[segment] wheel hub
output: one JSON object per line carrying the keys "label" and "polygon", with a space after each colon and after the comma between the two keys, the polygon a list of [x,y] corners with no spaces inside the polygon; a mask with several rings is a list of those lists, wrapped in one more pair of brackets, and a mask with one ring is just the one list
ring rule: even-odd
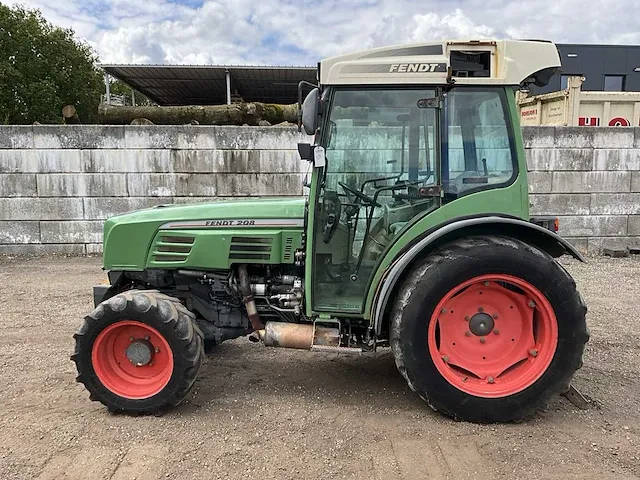
{"label": "wheel hub", "polygon": [[485,336],[493,330],[494,326],[494,321],[491,315],[484,313],[477,313],[472,316],[469,322],[469,329],[474,335],[479,336]]}
{"label": "wheel hub", "polygon": [[128,360],[134,365],[139,367],[147,365],[150,363],[153,357],[154,347],[148,340],[142,339],[136,340],[127,347],[125,354]]}

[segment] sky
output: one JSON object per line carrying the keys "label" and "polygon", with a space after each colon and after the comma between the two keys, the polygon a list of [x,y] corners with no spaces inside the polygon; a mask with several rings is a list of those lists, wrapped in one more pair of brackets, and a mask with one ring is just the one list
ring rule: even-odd
{"label": "sky", "polygon": [[[78,37],[87,41],[97,51],[101,63],[192,64],[314,65],[320,60],[329,56],[385,45],[451,38],[527,38],[546,39],[561,43],[640,44],[640,2],[622,0],[300,0],[19,0],[26,8],[39,8],[46,19],[57,25],[73,29]],[[0,3],[13,4],[13,0],[0,0]]]}

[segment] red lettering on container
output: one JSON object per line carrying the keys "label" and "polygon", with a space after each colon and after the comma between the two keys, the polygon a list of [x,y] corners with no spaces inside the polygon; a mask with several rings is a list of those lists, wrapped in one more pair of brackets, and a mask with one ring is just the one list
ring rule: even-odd
{"label": "red lettering on container", "polygon": [[629,120],[623,117],[615,117],[610,120],[609,125],[609,126],[614,127],[627,127],[631,126],[631,124]]}
{"label": "red lettering on container", "polygon": [[578,125],[581,126],[598,126],[600,125],[600,121],[599,117],[579,117],[578,121]]}

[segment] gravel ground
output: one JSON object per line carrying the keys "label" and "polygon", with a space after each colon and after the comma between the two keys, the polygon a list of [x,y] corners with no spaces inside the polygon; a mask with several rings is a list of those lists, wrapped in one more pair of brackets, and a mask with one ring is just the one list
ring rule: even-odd
{"label": "gravel ground", "polygon": [[205,362],[193,392],[180,407],[160,417],[132,417],[109,414],[100,404],[89,401],[87,392],[75,380],[75,368],[69,357],[72,347],[72,334],[91,307],[91,286],[104,278],[99,258],[0,258],[0,412],[0,479],[134,479],[212,479],[219,478],[294,479],[339,478],[376,479],[473,478],[608,479],[640,478],[640,320],[640,257],[621,259],[593,258],[587,265],[563,259],[589,305],[588,323],[592,334],[583,366],[574,382],[593,402],[588,410],[577,410],[561,396],[535,418],[522,424],[484,426],[452,421],[432,411],[405,385],[388,350],[355,358],[266,348],[241,339],[223,344]]}

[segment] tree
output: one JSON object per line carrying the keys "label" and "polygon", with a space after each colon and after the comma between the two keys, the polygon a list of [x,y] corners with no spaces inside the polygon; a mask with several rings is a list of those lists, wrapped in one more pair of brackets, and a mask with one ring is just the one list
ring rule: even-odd
{"label": "tree", "polygon": [[20,6],[10,7],[0,4],[0,124],[29,124],[37,121],[41,123],[62,123],[61,112],[64,105],[74,105],[82,123],[91,123],[96,120],[100,96],[103,90],[102,75],[96,67],[97,57],[89,45],[74,38],[74,32],[70,29],[62,29],[47,22],[38,10],[27,10]]}

